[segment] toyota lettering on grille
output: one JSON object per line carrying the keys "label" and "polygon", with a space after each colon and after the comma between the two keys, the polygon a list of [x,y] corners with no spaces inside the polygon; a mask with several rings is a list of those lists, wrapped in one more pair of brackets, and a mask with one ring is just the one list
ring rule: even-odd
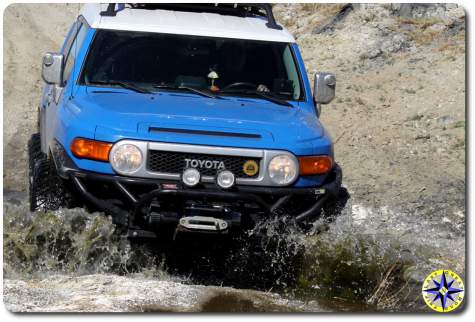
{"label": "toyota lettering on grille", "polygon": [[226,168],[223,161],[200,160],[186,158],[185,161],[186,164],[186,168],[201,168],[212,169],[221,170]]}

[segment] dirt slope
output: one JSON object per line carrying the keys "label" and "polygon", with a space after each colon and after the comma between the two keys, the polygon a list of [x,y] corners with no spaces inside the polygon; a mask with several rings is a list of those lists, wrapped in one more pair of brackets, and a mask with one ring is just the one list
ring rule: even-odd
{"label": "dirt slope", "polygon": [[3,14],[4,22],[4,91],[3,95],[4,153],[4,189],[19,190],[27,190],[26,163],[26,145],[29,137],[36,129],[37,110],[43,85],[40,72],[41,62],[44,53],[48,51],[58,51],[70,26],[78,14],[79,4],[12,4],[6,8]]}

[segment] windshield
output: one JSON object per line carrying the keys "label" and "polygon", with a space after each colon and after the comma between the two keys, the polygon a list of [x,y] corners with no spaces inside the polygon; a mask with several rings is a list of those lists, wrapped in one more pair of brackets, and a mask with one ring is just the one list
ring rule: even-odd
{"label": "windshield", "polygon": [[225,95],[244,95],[254,91],[262,91],[289,100],[299,100],[303,97],[298,71],[290,45],[285,43],[203,37],[111,30],[98,30],[90,50],[80,81],[84,84],[97,84],[104,85],[131,84],[152,90],[173,90],[180,91],[187,87],[195,89],[208,90]]}

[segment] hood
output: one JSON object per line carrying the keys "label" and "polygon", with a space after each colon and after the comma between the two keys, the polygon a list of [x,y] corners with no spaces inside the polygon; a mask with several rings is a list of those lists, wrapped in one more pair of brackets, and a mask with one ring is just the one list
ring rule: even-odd
{"label": "hood", "polygon": [[293,107],[282,106],[262,99],[226,97],[219,99],[208,98],[189,93],[171,93],[141,94],[119,89],[88,88],[87,94],[77,96],[75,112],[83,118],[96,123],[96,139],[109,140],[113,137],[119,139],[124,137],[166,142],[215,145],[259,147],[268,147],[286,146],[314,140],[324,135],[324,130],[316,116],[303,110],[297,106]]}

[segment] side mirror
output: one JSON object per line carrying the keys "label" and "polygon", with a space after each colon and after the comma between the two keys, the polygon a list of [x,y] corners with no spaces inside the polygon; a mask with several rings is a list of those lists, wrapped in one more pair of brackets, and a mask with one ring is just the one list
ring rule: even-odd
{"label": "side mirror", "polygon": [[314,79],[314,101],[316,105],[323,104],[328,104],[334,99],[335,95],[336,82],[336,78],[335,74],[323,72],[316,72]]}
{"label": "side mirror", "polygon": [[43,58],[42,67],[42,77],[45,82],[49,84],[53,84],[63,86],[63,82],[62,78],[63,72],[63,67],[64,55],[59,53],[46,53]]}

